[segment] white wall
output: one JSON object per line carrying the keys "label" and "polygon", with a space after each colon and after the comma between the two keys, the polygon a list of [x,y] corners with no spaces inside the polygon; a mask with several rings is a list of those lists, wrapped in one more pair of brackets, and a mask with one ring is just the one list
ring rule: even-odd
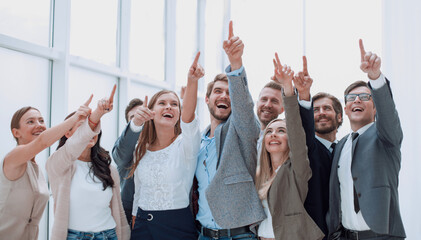
{"label": "white wall", "polygon": [[392,1],[384,0],[383,29],[384,34],[383,39],[383,70],[386,75],[391,81],[391,85],[404,133],[404,139],[402,149],[402,160],[399,185],[400,199],[400,207],[407,235],[407,239],[412,240],[420,239],[421,233],[421,180],[420,176],[421,164],[420,158],[421,154],[421,142],[419,138],[421,134],[421,129],[420,124],[421,114],[419,102],[417,96],[420,96],[421,84],[421,74],[420,70],[421,64],[421,2],[416,0],[408,0]]}

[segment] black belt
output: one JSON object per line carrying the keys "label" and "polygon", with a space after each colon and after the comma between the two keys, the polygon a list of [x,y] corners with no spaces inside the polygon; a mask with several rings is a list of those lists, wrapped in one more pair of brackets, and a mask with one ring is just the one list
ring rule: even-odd
{"label": "black belt", "polygon": [[343,228],[341,232],[341,236],[347,238],[345,239],[353,240],[357,240],[371,238],[384,236],[386,235],[380,234],[378,234],[370,230],[364,231],[359,231],[351,230],[344,228]]}
{"label": "black belt", "polygon": [[201,231],[202,235],[213,239],[217,239],[225,237],[230,237],[246,233],[250,233],[250,230],[248,226],[230,229],[212,229],[206,228],[202,226],[201,229]]}

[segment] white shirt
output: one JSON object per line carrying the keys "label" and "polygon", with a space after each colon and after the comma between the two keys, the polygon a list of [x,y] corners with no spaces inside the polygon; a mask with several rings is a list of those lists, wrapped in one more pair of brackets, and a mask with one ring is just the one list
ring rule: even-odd
{"label": "white shirt", "polygon": [[265,200],[262,200],[262,204],[267,217],[267,218],[260,223],[258,230],[258,235],[259,237],[270,238],[275,238],[273,228],[272,222],[272,218],[271,213],[270,213],[268,204],[267,199],[263,199]]}
{"label": "white shirt", "polygon": [[172,144],[165,148],[157,151],[147,151],[134,172],[135,191],[132,215],[136,216],[138,206],[144,210],[165,210],[186,208],[189,204],[189,196],[197,163],[197,156],[200,146],[200,134],[198,122],[195,118],[191,123],[185,123],[181,121],[181,126],[182,132]]}
{"label": "white shirt", "polygon": [[74,230],[86,232],[98,232],[115,228],[116,224],[112,216],[111,211],[110,204],[112,196],[112,189],[108,186],[104,192],[103,189],[103,183],[97,178],[92,179],[93,173],[89,173],[89,168],[92,163],[76,160],[74,164],[77,166],[71,182],[70,190],[69,221],[68,228]]}

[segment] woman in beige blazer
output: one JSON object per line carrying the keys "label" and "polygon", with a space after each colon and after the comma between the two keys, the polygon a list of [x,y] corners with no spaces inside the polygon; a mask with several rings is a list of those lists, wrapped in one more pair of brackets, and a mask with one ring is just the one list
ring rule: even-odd
{"label": "woman in beige blazer", "polygon": [[269,123],[265,130],[260,159],[260,167],[257,171],[256,186],[267,216],[268,218],[261,223],[258,229],[258,237],[265,240],[270,239],[283,240],[294,239],[317,240],[323,238],[323,234],[305,210],[304,203],[308,189],[307,183],[311,176],[311,170],[308,162],[305,134],[301,122],[297,97],[294,93],[294,89],[292,83],[294,72],[287,66],[282,66],[276,53],[276,60],[274,60],[275,68],[275,76],[271,78],[279,83],[283,89],[283,100],[285,111],[286,120],[276,119]]}
{"label": "woman in beige blazer", "polygon": [[79,119],[87,116],[90,112],[89,107],[82,105],[73,117],[54,127],[47,129],[43,118],[39,110],[33,107],[24,107],[15,112],[11,121],[11,130],[14,137],[17,142],[17,146],[4,157],[6,158],[0,160],[0,239],[10,239],[29,240],[38,239],[38,226],[48,200],[49,196],[47,184],[35,160],[36,155],[54,143],[70,129]]}

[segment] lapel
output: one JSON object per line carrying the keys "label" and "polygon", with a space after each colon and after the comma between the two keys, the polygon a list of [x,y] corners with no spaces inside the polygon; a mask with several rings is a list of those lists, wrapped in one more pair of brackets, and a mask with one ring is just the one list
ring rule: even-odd
{"label": "lapel", "polygon": [[[333,155],[332,169],[336,169],[335,170],[338,168],[338,163],[340,156],[341,153],[347,138],[348,138],[349,134],[344,137],[339,142],[335,147],[334,156]],[[336,176],[337,176],[337,172],[338,171],[333,171],[335,175]]]}
{"label": "lapel", "polygon": [[216,128],[214,133],[215,141],[216,152],[217,160],[217,164],[216,169],[218,169],[220,163],[221,149],[221,143],[222,127],[224,123],[220,123]]}

